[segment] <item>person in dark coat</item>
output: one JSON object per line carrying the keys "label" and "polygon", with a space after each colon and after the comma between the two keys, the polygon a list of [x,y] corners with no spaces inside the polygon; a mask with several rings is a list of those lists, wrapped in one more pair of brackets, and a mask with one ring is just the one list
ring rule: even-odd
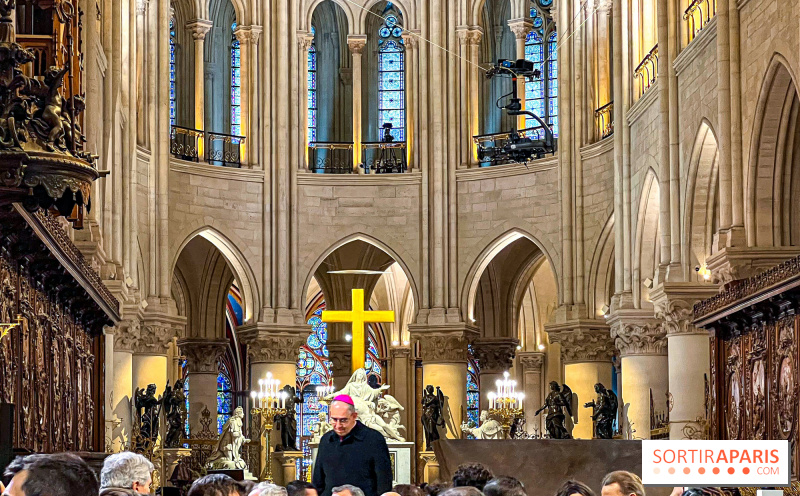
{"label": "person in dark coat", "polygon": [[384,437],[378,432],[365,426],[358,420],[353,400],[350,396],[340,395],[333,399],[330,408],[330,418],[333,429],[321,438],[315,463],[312,481],[320,496],[331,496],[334,486],[353,485],[363,490],[365,496],[379,496],[392,490],[392,472],[389,451]]}

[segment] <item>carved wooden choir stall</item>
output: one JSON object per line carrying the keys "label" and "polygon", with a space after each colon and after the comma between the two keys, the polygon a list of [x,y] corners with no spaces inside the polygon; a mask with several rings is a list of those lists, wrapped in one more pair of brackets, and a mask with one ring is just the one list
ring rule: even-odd
{"label": "carved wooden choir stall", "polygon": [[707,400],[709,439],[777,439],[791,441],[792,479],[796,485],[800,471],[798,410],[800,401],[800,356],[797,348],[800,343],[800,256],[754,277],[732,283],[718,295],[695,305],[695,325],[712,331],[710,375]]}

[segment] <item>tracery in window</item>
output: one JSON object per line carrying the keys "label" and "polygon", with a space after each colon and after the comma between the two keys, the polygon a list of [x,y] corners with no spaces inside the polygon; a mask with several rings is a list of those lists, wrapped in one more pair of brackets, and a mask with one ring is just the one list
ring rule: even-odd
{"label": "tracery in window", "polygon": [[170,17],[170,29],[169,33],[170,53],[169,65],[170,77],[169,105],[170,113],[170,125],[175,127],[176,123],[177,110],[176,87],[176,22],[174,17]]}
{"label": "tracery in window", "polygon": [[467,412],[467,420],[475,426],[479,426],[480,408],[480,369],[478,364],[475,359],[470,356],[467,365],[467,382],[466,386],[467,396],[466,400]]}
{"label": "tracery in window", "polygon": [[383,126],[388,123],[392,125],[391,133],[395,141],[405,141],[405,49],[402,37],[403,30],[399,20],[399,13],[390,1],[384,10],[384,21],[378,32],[378,127]]}
{"label": "tracery in window", "polygon": [[[308,124],[308,142],[315,142],[317,139],[317,55],[315,42],[312,41],[311,45],[308,51],[307,59],[308,69],[307,81],[308,93],[308,112],[307,116]],[[312,36],[316,34],[313,26],[311,29]]]}
{"label": "tracery in window", "polygon": [[231,51],[231,127],[230,134],[237,136],[241,136],[241,59],[240,43],[234,34],[237,26],[235,21],[231,27],[232,32]]}
{"label": "tracery in window", "polygon": [[[532,0],[531,15],[533,27],[526,39],[525,50],[525,59],[534,62],[534,67],[541,71],[541,78],[526,82],[525,95],[525,108],[538,116],[551,127],[554,137],[558,137],[558,91],[557,50],[558,40],[556,26],[550,14],[553,0]],[[536,120],[529,117],[526,120],[526,127],[534,127],[539,124]],[[540,130],[536,132],[540,139],[544,137],[544,132]]]}

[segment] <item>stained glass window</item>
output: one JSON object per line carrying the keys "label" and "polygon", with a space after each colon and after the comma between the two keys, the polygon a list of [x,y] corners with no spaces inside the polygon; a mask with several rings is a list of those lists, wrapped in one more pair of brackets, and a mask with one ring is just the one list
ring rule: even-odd
{"label": "stained glass window", "polygon": [[403,29],[399,21],[399,15],[390,2],[384,14],[385,21],[379,30],[378,46],[378,125],[382,126],[387,123],[392,124],[392,135],[396,141],[405,141],[405,90],[404,43],[402,37]]}
{"label": "stained glass window", "polygon": [[[533,26],[526,39],[525,52],[525,59],[534,62],[534,67],[542,72],[541,78],[526,82],[525,95],[526,110],[533,112],[551,127],[554,137],[558,137],[558,102],[557,57],[557,33],[555,25],[550,15],[551,0],[532,0],[531,15]],[[526,120],[526,127],[533,127],[538,126],[538,121],[529,117]],[[544,138],[544,131],[538,131],[538,138]]]}
{"label": "stained glass window", "polygon": [[222,434],[222,428],[229,418],[233,410],[233,390],[229,372],[224,364],[220,363],[217,381],[217,426],[218,434]]}
{"label": "stained glass window", "polygon": [[479,426],[480,408],[480,370],[476,361],[470,357],[467,366],[467,383],[466,387],[467,395],[467,420],[475,426]]}
{"label": "stained glass window", "polygon": [[169,39],[170,45],[170,62],[169,66],[170,72],[170,90],[169,94],[170,110],[170,122],[171,126],[176,126],[176,120],[177,110],[176,101],[177,103],[176,94],[176,22],[174,16],[170,20],[170,35]]}
{"label": "stained glass window", "polygon": [[231,27],[232,31],[231,52],[231,134],[237,136],[241,136],[241,58],[240,43],[234,33],[237,26],[235,21]]}
{"label": "stained glass window", "polygon": [[183,357],[180,361],[182,376],[184,383],[185,408],[186,410],[185,429],[186,437],[188,438],[190,434],[189,413],[189,380],[187,368],[187,360]]}
{"label": "stained glass window", "polygon": [[[307,54],[308,72],[307,78],[308,94],[308,142],[315,142],[317,139],[317,55],[315,42],[312,42]],[[315,35],[315,30],[312,26],[312,35]]]}

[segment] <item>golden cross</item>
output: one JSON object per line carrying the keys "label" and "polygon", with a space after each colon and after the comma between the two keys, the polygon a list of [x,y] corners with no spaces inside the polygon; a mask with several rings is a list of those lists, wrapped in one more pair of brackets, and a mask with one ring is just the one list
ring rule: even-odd
{"label": "golden cross", "polygon": [[321,318],[322,322],[331,323],[352,323],[352,346],[351,373],[365,366],[365,359],[367,348],[364,324],[368,322],[371,323],[386,323],[395,321],[395,315],[394,311],[366,311],[364,303],[364,289],[352,289],[352,310],[348,311],[333,311],[323,310]]}
{"label": "golden cross", "polygon": [[22,323],[22,316],[18,315],[16,319],[18,321],[15,323],[0,323],[0,339],[4,338],[8,334],[9,334],[12,329],[18,326]]}

